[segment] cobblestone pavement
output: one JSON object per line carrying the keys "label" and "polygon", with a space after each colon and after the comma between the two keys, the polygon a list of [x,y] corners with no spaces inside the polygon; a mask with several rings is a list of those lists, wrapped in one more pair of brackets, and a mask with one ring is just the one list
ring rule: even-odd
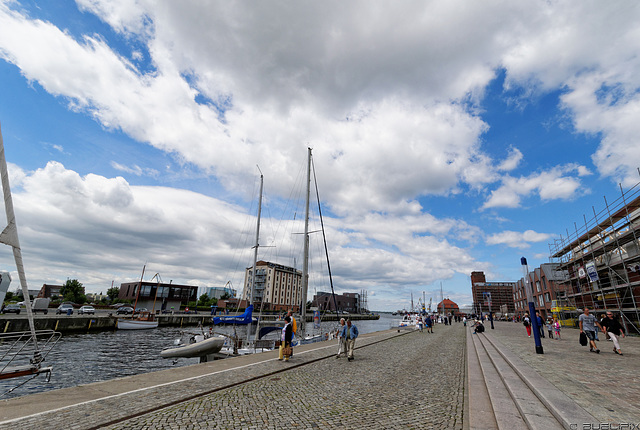
{"label": "cobblestone pavement", "polygon": [[488,336],[493,336],[532,367],[542,376],[567,395],[603,423],[617,424],[626,423],[640,424],[640,338],[634,336],[621,339],[620,344],[624,356],[614,355],[612,342],[604,340],[604,335],[599,334],[600,341],[596,342],[601,352],[600,354],[591,353],[588,347],[581,346],[578,341],[579,333],[578,329],[564,328],[561,332],[562,340],[541,339],[544,353],[536,355],[534,337],[528,338],[522,324],[503,322],[495,322],[495,330],[487,329]]}
{"label": "cobblestone pavement", "polygon": [[[226,389],[113,425],[105,428],[116,429],[278,429],[284,428],[315,429],[321,428],[359,429],[370,427],[377,429],[462,429],[465,367],[465,333],[462,324],[450,326],[437,325],[434,334],[415,332],[362,348],[356,348],[354,361],[330,358]],[[295,364],[295,354],[291,361],[283,366]]]}

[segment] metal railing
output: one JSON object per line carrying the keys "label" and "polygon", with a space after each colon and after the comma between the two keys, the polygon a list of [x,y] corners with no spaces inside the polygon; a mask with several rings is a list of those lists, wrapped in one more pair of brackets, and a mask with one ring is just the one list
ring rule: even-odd
{"label": "metal railing", "polygon": [[[31,332],[20,332],[0,333],[0,379],[5,379],[33,374],[39,374],[42,370],[42,364],[45,360],[47,356],[61,337],[61,333],[53,330],[41,330],[35,332],[35,340]],[[46,371],[50,372],[50,368]]]}

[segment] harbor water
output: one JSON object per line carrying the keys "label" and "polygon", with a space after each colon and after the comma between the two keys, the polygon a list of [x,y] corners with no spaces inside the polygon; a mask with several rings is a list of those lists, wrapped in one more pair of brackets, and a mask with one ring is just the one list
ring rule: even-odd
{"label": "harbor water", "polygon": [[[0,380],[0,394],[4,394],[0,399],[4,399],[57,389],[92,383],[122,377],[200,363],[198,358],[162,359],[159,354],[163,349],[174,346],[174,341],[180,338],[186,333],[198,333],[200,329],[195,327],[181,328],[166,327],[148,330],[122,330],[85,334],[64,335],[46,358],[44,365],[54,367],[49,383],[43,374],[31,380],[27,377]],[[388,314],[381,314],[380,320],[365,320],[355,322],[361,334],[390,329],[397,326],[398,319]],[[319,328],[314,328],[314,323],[306,323],[306,334],[323,334],[336,330],[337,322],[321,322]],[[234,330],[232,326],[214,326],[215,332],[232,335]],[[246,336],[248,326],[236,327],[237,335],[242,338]],[[24,382],[10,393],[6,392]],[[255,332],[255,324],[250,331]],[[272,333],[272,337],[278,333]]]}

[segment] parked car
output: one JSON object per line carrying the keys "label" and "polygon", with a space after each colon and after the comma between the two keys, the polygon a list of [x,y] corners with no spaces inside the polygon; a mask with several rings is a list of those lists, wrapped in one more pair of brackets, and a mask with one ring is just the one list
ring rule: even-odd
{"label": "parked car", "polygon": [[144,312],[148,312],[148,309],[146,308],[137,308],[135,311],[135,312],[140,313]]}
{"label": "parked car", "polygon": [[88,305],[84,305],[78,310],[78,314],[90,314],[95,315],[95,308],[92,306]]}
{"label": "parked car", "polygon": [[20,314],[21,309],[20,305],[16,304],[9,304],[5,306],[3,310],[3,313],[11,313]]}
{"label": "parked car", "polygon": [[73,305],[66,303],[62,303],[64,304],[59,305],[56,311],[56,314],[73,314]]}
{"label": "parked car", "polygon": [[133,314],[133,308],[128,306],[125,306],[118,308],[116,312],[117,315],[123,314],[127,315],[128,314]]}

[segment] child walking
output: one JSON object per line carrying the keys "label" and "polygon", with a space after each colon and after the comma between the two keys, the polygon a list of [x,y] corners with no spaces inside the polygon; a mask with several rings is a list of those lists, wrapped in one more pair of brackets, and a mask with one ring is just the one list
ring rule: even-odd
{"label": "child walking", "polygon": [[561,338],[560,333],[561,327],[559,322],[557,318],[554,318],[553,326],[555,333],[555,338],[556,340],[560,340]]}

